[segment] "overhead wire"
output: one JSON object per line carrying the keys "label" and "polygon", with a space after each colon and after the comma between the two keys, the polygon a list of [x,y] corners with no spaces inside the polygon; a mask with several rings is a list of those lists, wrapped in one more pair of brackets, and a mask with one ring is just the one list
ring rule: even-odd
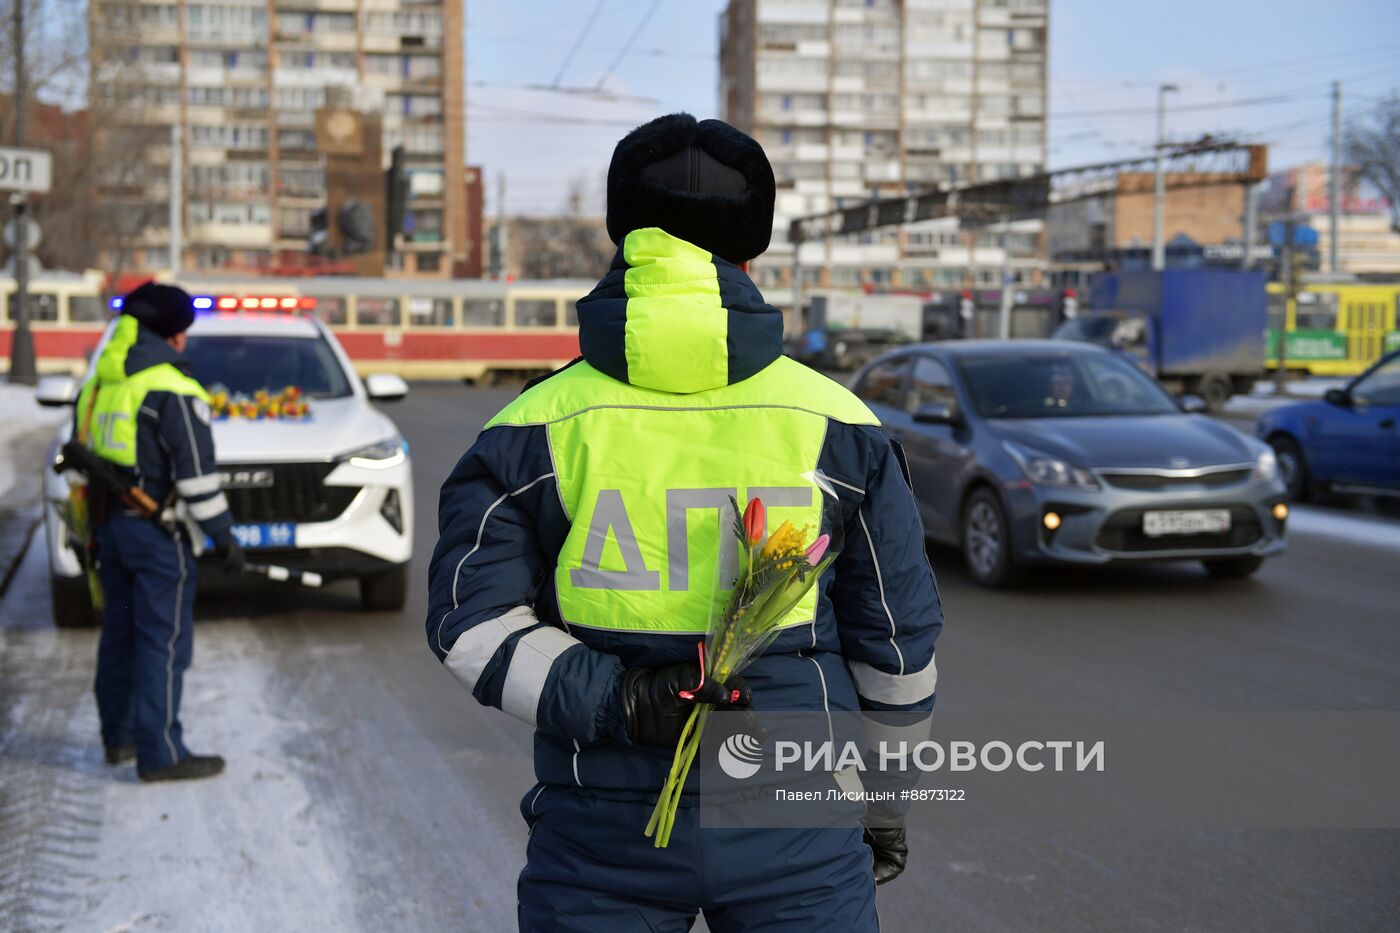
{"label": "overhead wire", "polygon": [[631,33],[611,63],[596,83],[595,88],[601,90],[608,78],[612,75],[633,46],[652,17],[660,7],[662,0],[653,0],[652,4],[639,20]]}
{"label": "overhead wire", "polygon": [[598,0],[592,12],[582,27],[554,78],[553,86],[557,87],[561,84],[563,77],[606,4],[606,0]]}

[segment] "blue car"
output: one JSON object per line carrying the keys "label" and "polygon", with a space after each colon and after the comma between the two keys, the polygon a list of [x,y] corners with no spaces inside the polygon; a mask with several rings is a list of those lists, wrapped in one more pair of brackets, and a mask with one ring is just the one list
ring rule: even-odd
{"label": "blue car", "polygon": [[1244,578],[1286,547],[1287,504],[1274,453],[1267,445],[1203,414],[1201,398],[1178,401],[1119,353],[1089,344],[1063,341],[967,341],[915,345],[876,359],[858,374],[852,386],[879,417],[885,432],[902,445],[925,532],[931,539],[961,547],[972,580],[991,587],[1014,583],[1025,565],[1051,562],[1096,565],[1127,561],[1196,560],[1214,577]]}
{"label": "blue car", "polygon": [[1297,501],[1326,492],[1400,495],[1400,350],[1382,357],[1369,370],[1352,380],[1345,388],[1329,390],[1322,400],[1286,405],[1267,412],[1257,421],[1256,436],[1273,446],[1290,496]]}

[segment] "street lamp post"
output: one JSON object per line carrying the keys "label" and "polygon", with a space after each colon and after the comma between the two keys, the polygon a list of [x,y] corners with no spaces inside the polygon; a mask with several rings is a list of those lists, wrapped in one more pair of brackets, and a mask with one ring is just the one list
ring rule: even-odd
{"label": "street lamp post", "polygon": [[[13,384],[32,385],[36,382],[36,363],[28,307],[28,223],[26,194],[16,191],[10,198],[14,213],[15,238],[12,253],[15,283],[11,311],[12,329],[9,380]],[[24,0],[14,0],[12,11],[13,75],[15,114],[15,145],[19,147],[25,144],[28,90],[23,40],[24,36]]]}
{"label": "street lamp post", "polygon": [[1152,246],[1152,269],[1159,271],[1165,267],[1164,213],[1165,176],[1164,171],[1165,145],[1165,102],[1167,93],[1179,91],[1175,84],[1161,84],[1158,90],[1157,117],[1157,129],[1155,155]]}

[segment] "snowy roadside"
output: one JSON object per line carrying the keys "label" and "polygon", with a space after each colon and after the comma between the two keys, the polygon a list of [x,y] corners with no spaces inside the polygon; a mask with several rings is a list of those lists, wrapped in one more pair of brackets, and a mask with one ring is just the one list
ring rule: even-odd
{"label": "snowy roadside", "polygon": [[0,383],[0,593],[15,564],[21,556],[40,515],[41,483],[44,457],[57,426],[70,415],[70,409],[43,408],[35,402],[33,388]]}
{"label": "snowy roadside", "polygon": [[0,505],[19,505],[23,501],[37,501],[39,490],[39,462],[57,426],[72,414],[69,408],[41,408],[34,399],[34,388],[0,383]]}
{"label": "snowy roadside", "polygon": [[46,571],[41,548],[30,548],[17,585],[0,605],[0,903],[0,930],[174,930],[208,931],[353,929],[358,892],[348,850],[334,827],[333,815],[319,806],[292,748],[304,742],[310,719],[273,682],[273,673],[250,623],[227,621],[201,627],[195,667],[187,679],[182,715],[191,748],[225,754],[230,765],[226,775],[204,782],[145,785],[136,780],[133,766],[107,767],[103,761],[90,689],[95,630],[57,630],[32,620],[47,617],[43,587],[34,585]]}
{"label": "snowy roadside", "polygon": [[1233,396],[1226,404],[1223,414],[1230,418],[1254,417],[1263,412],[1282,405],[1305,401],[1321,399],[1328,389],[1343,387],[1348,380],[1332,378],[1317,378],[1291,382],[1287,386],[1285,395],[1278,395],[1272,381],[1260,381],[1255,384],[1250,394]]}

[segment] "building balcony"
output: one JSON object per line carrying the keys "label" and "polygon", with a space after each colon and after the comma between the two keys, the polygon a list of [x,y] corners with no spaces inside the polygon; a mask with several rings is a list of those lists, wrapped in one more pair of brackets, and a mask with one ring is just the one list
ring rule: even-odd
{"label": "building balcony", "polygon": [[186,225],[186,238],[193,244],[205,244],[239,248],[271,246],[276,240],[272,224],[247,224],[201,223]]}

